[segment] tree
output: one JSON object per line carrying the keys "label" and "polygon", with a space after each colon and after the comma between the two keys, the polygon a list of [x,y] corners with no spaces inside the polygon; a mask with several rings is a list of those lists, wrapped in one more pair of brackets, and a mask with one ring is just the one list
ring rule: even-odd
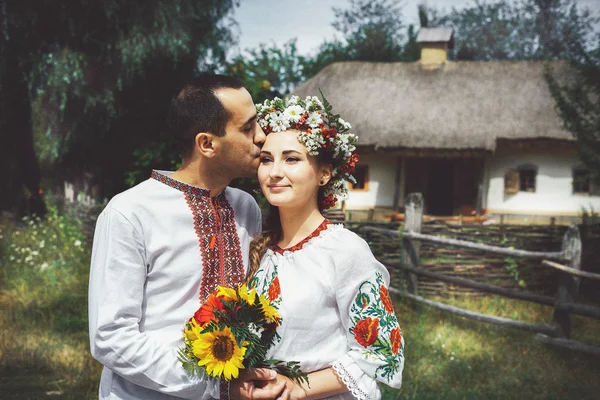
{"label": "tree", "polygon": [[349,9],[332,8],[337,16],[331,25],[344,35],[343,40],[326,41],[322,43],[316,55],[304,60],[304,73],[306,77],[311,77],[331,63],[342,61],[368,61],[377,62],[416,61],[418,54],[415,59],[416,35],[414,25],[407,28],[408,42],[405,46],[403,33],[404,27],[401,17],[403,3],[395,0],[351,0]]}
{"label": "tree", "polygon": [[562,83],[554,76],[551,69],[546,69],[546,77],[551,91],[557,105],[557,109],[566,129],[573,133],[577,140],[576,145],[581,160],[591,170],[593,182],[600,186],[600,78],[600,34],[597,40],[597,46],[589,51],[580,42],[572,42],[569,46],[569,57],[572,65],[576,72],[574,80],[570,82]]}
{"label": "tree", "polygon": [[303,80],[305,59],[297,53],[296,41],[295,39],[279,47],[274,44],[270,47],[262,43],[256,49],[248,49],[245,53],[234,58],[225,68],[225,72],[239,78],[250,92],[255,102],[261,102],[267,99],[271,99],[276,96],[282,97],[288,94]]}
{"label": "tree", "polygon": [[567,55],[567,43],[577,41],[588,44],[592,37],[594,25],[597,21],[587,9],[579,10],[574,0],[524,0],[518,4],[506,0],[493,3],[475,1],[474,5],[460,10],[453,9],[449,14],[436,16],[429,21],[430,26],[452,26],[455,30],[455,47],[453,57],[458,60],[537,60],[564,59]]}
{"label": "tree", "polygon": [[25,185],[36,205],[34,211],[43,212],[39,191],[41,174],[34,150],[34,136],[31,121],[33,103],[37,150],[42,161],[62,174],[88,172],[102,176],[115,183],[115,189],[122,189],[123,172],[132,162],[132,150],[159,139],[168,102],[176,87],[198,70],[212,70],[216,64],[224,61],[227,47],[233,42],[230,27],[226,22],[235,0],[186,1],[182,0],[109,0],[101,2],[86,0],[60,1],[0,0],[0,108],[0,128],[3,135],[0,157],[5,177],[0,186],[0,209],[15,209]]}
{"label": "tree", "polygon": [[402,45],[402,32],[404,28],[401,18],[402,3],[395,0],[350,0],[350,8],[346,10],[333,7],[337,19],[332,23],[333,27],[344,34],[350,59],[360,61],[399,61],[401,57]]}
{"label": "tree", "polygon": [[331,63],[345,61],[352,61],[353,59],[347,48],[347,44],[340,41],[335,40],[333,41],[326,41],[321,44],[315,56],[311,58],[306,58],[304,64],[303,70],[306,78],[309,78],[315,75],[324,68]]}

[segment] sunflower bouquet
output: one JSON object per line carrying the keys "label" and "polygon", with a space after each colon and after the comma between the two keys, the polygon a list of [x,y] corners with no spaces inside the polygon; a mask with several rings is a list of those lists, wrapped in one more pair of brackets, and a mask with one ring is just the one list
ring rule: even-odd
{"label": "sunflower bouquet", "polygon": [[238,377],[240,368],[271,368],[295,381],[308,383],[307,375],[302,372],[298,362],[266,359],[267,350],[274,343],[277,328],[281,320],[276,308],[265,295],[259,295],[255,289],[248,289],[247,284],[241,284],[236,288],[219,286],[216,292],[210,295],[184,327],[184,348],[179,349],[179,360],[188,374],[197,375],[204,373],[212,377],[229,381]]}

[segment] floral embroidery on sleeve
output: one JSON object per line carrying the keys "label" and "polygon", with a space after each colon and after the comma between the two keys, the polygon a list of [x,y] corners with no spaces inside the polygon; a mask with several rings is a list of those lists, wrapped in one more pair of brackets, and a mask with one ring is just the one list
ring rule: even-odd
{"label": "floral embroidery on sleeve", "polygon": [[[257,293],[263,295],[265,293],[271,303],[275,308],[279,308],[282,302],[281,295],[281,291],[277,269],[277,265],[273,264],[272,268],[267,264],[268,266],[259,268],[254,275],[248,282],[248,289],[256,289]],[[274,339],[275,342],[281,342],[281,336],[276,332]],[[281,320],[278,322],[281,324]]]}
{"label": "floral embroidery on sleeve", "polygon": [[401,331],[388,290],[385,285],[381,274],[377,272],[375,282],[369,281],[363,282],[359,288],[358,293],[351,306],[350,313],[351,324],[349,330],[358,344],[363,347],[362,354],[367,359],[375,359],[383,363],[375,370],[375,377],[392,381],[394,375],[402,371],[404,343]]}

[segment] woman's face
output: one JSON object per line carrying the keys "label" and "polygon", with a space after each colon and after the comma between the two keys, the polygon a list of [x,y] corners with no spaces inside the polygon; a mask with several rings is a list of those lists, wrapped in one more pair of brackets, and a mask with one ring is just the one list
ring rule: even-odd
{"label": "woman's face", "polygon": [[258,179],[262,190],[269,203],[280,208],[301,208],[313,202],[315,208],[317,204],[317,195],[320,182],[328,182],[330,167],[320,167],[316,156],[309,155],[306,148],[298,139],[298,130],[288,130],[281,132],[273,132],[268,135],[260,153],[260,162],[258,170]]}

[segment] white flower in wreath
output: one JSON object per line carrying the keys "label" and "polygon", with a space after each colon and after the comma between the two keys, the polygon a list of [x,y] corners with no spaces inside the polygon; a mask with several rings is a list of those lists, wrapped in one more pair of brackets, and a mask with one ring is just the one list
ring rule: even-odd
{"label": "white flower in wreath", "polygon": [[271,113],[271,120],[269,124],[272,128],[273,132],[279,132],[284,131],[290,127],[290,123],[288,119],[285,115],[278,113]]}
{"label": "white flower in wreath", "polygon": [[289,119],[289,121],[293,123],[297,123],[300,119],[304,113],[305,111],[301,106],[297,105],[292,105],[285,110],[284,115],[285,117]]}
{"label": "white flower in wreath", "polygon": [[307,125],[311,127],[312,128],[317,128],[323,121],[319,112],[310,112],[308,116],[307,121]]}
{"label": "white flower in wreath", "polygon": [[305,132],[301,132],[298,137],[298,140],[304,144],[309,154],[315,156],[319,155],[319,150],[323,147],[324,141],[323,137],[320,134],[320,130],[316,130],[309,134]]}
{"label": "white flower in wreath", "polygon": [[306,100],[307,102],[310,101],[312,105],[318,107],[319,109],[323,109],[323,105],[319,98],[315,96],[308,96]]}
{"label": "white flower in wreath", "polygon": [[337,179],[331,181],[326,187],[325,196],[331,194],[335,197],[340,201],[344,200],[348,198],[348,189],[343,179],[338,177]]}
{"label": "white flower in wreath", "polygon": [[338,118],[338,124],[342,125],[344,128],[345,129],[351,129],[352,126],[351,125],[349,122],[347,122],[341,118]]}
{"label": "white flower in wreath", "polygon": [[259,119],[259,121],[258,122],[262,129],[266,128],[268,125],[269,127],[269,122],[266,118],[264,119]]}
{"label": "white flower in wreath", "polygon": [[288,101],[288,105],[297,105],[300,97],[296,96],[293,95],[289,97]]}

